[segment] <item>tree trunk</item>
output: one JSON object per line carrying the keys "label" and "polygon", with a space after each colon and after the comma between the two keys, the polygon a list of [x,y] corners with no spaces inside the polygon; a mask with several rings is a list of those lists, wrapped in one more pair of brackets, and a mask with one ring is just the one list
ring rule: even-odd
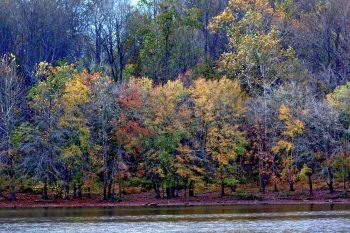
{"label": "tree trunk", "polygon": [[328,183],[330,193],[333,193],[334,192],[333,181],[334,180],[330,180],[329,185]]}
{"label": "tree trunk", "polygon": [[262,167],[261,161],[259,161],[259,192],[263,192],[264,191],[263,188],[264,184],[263,183],[263,177],[260,171],[261,171],[261,167]]}
{"label": "tree trunk", "polygon": [[263,178],[262,185],[262,193],[265,193],[266,186],[266,182]]}
{"label": "tree trunk", "polygon": [[156,196],[156,198],[161,198],[160,189],[159,190],[159,185],[157,185],[155,181],[152,181],[153,186]]}
{"label": "tree trunk", "polygon": [[[14,182],[16,178],[15,177],[15,173],[13,169],[12,170],[10,173],[10,180],[12,181],[11,184],[10,189],[9,200],[12,201],[16,201],[16,186],[15,182]],[[11,168],[13,165],[13,161],[12,160],[10,164]]]}
{"label": "tree trunk", "polygon": [[278,182],[274,181],[274,192],[278,192],[277,183]]}
{"label": "tree trunk", "polygon": [[171,197],[175,197],[175,193],[176,189],[175,184],[171,186]]}
{"label": "tree trunk", "polygon": [[205,62],[208,62],[209,43],[209,33],[208,29],[209,21],[209,13],[207,10],[205,13],[205,24],[204,31],[205,43],[204,48],[205,58]]}
{"label": "tree trunk", "polygon": [[118,41],[117,39],[118,44],[117,47],[119,62],[119,81],[122,81],[123,79],[123,70],[124,66],[123,62],[124,64],[123,57],[123,49],[121,43],[121,41],[119,35],[118,36]]}
{"label": "tree trunk", "polygon": [[346,191],[346,181],[344,177],[343,182],[343,190]]}
{"label": "tree trunk", "polygon": [[346,179],[345,170],[343,167],[343,190],[346,191]]}
{"label": "tree trunk", "polygon": [[91,190],[89,186],[87,189],[87,197],[90,198],[91,198]]}
{"label": "tree trunk", "polygon": [[184,197],[187,198],[187,181],[188,183],[187,179],[185,180],[184,181]]}
{"label": "tree trunk", "polygon": [[330,180],[327,184],[329,189],[329,192],[332,193],[334,192],[333,181],[334,180]]}
{"label": "tree trunk", "polygon": [[327,184],[329,188],[330,193],[333,193],[334,191],[333,182],[334,176],[333,178],[333,173],[332,168],[329,167],[328,170],[328,174],[329,182],[327,182]]}
{"label": "tree trunk", "polygon": [[112,190],[113,180],[112,177],[109,181],[108,188],[108,198],[112,198]]}
{"label": "tree trunk", "polygon": [[264,176],[260,175],[260,186],[259,190],[261,193],[265,193],[266,185],[267,184],[266,180]]}
{"label": "tree trunk", "polygon": [[107,194],[108,180],[107,181],[106,177],[105,175],[104,183],[103,198],[105,201],[107,198]]}
{"label": "tree trunk", "polygon": [[109,179],[108,172],[108,166],[107,145],[106,147],[107,141],[107,133],[104,128],[103,131],[103,173],[104,171],[103,178],[103,199],[105,200],[107,199],[107,195],[108,177]]}
{"label": "tree trunk", "polygon": [[118,184],[119,192],[119,198],[122,198],[122,183],[120,179]]}
{"label": "tree trunk", "polygon": [[310,175],[308,176],[309,188],[309,195],[312,196],[313,194],[313,190],[312,179],[312,175]]}
{"label": "tree trunk", "polygon": [[73,187],[73,198],[76,198],[77,196],[77,191],[76,184],[74,184]]}
{"label": "tree trunk", "polygon": [[167,32],[165,38],[165,78],[164,82],[167,79],[169,79],[169,54],[170,56],[169,51],[169,34],[168,30],[170,30],[168,27]]}
{"label": "tree trunk", "polygon": [[82,184],[78,185],[78,199],[82,199],[82,185],[80,185]]}
{"label": "tree trunk", "polygon": [[115,186],[115,185],[113,182],[112,188],[111,197],[112,199],[116,199]]}
{"label": "tree trunk", "polygon": [[195,181],[191,180],[190,182],[189,189],[189,195],[190,197],[194,197],[194,193]]}
{"label": "tree trunk", "polygon": [[11,201],[16,201],[17,199],[16,198],[16,194],[15,189],[12,188],[11,192],[10,192],[8,200]]}
{"label": "tree trunk", "polygon": [[225,189],[224,180],[221,180],[221,197],[224,197],[225,195]]}
{"label": "tree trunk", "polygon": [[166,187],[166,195],[167,199],[170,199],[171,197],[171,188],[167,186]]}
{"label": "tree trunk", "polygon": [[44,200],[48,200],[48,196],[47,185],[47,178],[45,178],[44,182],[44,186],[42,192],[42,199]]}
{"label": "tree trunk", "polygon": [[179,197],[179,188],[180,190],[179,185],[179,179],[176,183],[176,188],[175,186],[176,192],[176,197]]}
{"label": "tree trunk", "polygon": [[12,201],[16,201],[16,186],[14,180],[15,180],[15,176],[13,171],[12,170],[10,177],[11,177],[10,180],[12,180],[10,188],[9,200]]}
{"label": "tree trunk", "polygon": [[69,183],[66,183],[65,186],[65,195],[64,199],[68,200],[69,199],[69,195],[70,189]]}
{"label": "tree trunk", "polygon": [[95,49],[96,51],[95,56],[96,64],[100,66],[101,64],[101,56],[102,50],[101,41],[100,26],[95,24],[95,32],[96,36],[95,41]]}
{"label": "tree trunk", "polygon": [[294,183],[291,179],[289,182],[290,190],[290,192],[294,192],[295,191],[294,188]]}
{"label": "tree trunk", "polygon": [[237,186],[235,185],[233,186],[231,186],[231,192],[234,193],[236,192]]}

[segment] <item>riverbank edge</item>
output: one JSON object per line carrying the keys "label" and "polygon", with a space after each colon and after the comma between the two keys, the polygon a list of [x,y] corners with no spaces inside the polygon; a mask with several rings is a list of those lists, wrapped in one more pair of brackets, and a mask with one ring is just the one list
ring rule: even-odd
{"label": "riverbank edge", "polygon": [[90,203],[86,202],[82,203],[74,203],[74,201],[66,201],[66,203],[45,203],[29,204],[27,205],[19,203],[17,205],[16,202],[4,204],[5,203],[0,203],[0,209],[32,208],[34,209],[37,208],[98,208],[102,207],[111,208],[115,208],[119,207],[122,208],[155,207],[165,207],[180,207],[203,206],[238,206],[267,205],[306,205],[304,204],[313,205],[350,205],[350,199],[342,199],[340,200],[302,200],[298,201],[292,200],[265,200],[261,201],[255,200],[248,200],[246,201],[236,200],[220,202],[197,202],[175,203],[134,203],[113,202],[109,201],[102,201],[102,200],[97,203]]}

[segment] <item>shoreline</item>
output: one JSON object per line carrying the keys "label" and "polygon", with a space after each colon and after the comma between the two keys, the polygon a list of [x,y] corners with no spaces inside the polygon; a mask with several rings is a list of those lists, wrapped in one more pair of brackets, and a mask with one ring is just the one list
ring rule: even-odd
{"label": "shoreline", "polygon": [[32,195],[28,197],[28,194],[25,199],[21,195],[17,201],[12,202],[1,200],[0,203],[0,209],[34,208],[113,208],[118,207],[122,208],[153,207],[180,207],[203,206],[243,206],[266,205],[329,205],[327,204],[336,205],[350,205],[350,198],[312,198],[310,197],[305,199],[285,198],[273,198],[267,194],[266,199],[242,200],[237,199],[231,196],[226,196],[222,198],[211,195],[203,195],[189,198],[179,197],[169,199],[163,198],[159,199],[137,195],[126,196],[125,200],[121,201],[104,201],[98,196],[88,199],[88,198],[68,200],[42,200]]}

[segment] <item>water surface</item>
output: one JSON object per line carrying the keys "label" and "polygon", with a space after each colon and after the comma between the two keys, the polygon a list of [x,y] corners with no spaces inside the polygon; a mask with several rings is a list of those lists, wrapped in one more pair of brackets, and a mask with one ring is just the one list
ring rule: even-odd
{"label": "water surface", "polygon": [[0,209],[0,232],[86,232],[90,233],[129,232],[153,233],[174,232],[194,232],[198,233],[211,232],[330,232],[350,232],[350,205],[330,205],[274,205],[228,206],[187,207],[135,208],[50,208],[28,209]]}

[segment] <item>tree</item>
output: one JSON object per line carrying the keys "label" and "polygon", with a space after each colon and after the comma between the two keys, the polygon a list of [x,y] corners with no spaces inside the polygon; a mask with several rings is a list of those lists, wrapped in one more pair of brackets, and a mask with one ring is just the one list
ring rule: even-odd
{"label": "tree", "polygon": [[339,114],[339,120],[344,130],[345,131],[341,137],[341,149],[335,157],[334,164],[338,174],[342,177],[344,189],[345,189],[345,176],[349,173],[348,169],[349,157],[349,132],[345,130],[350,128],[350,110],[349,106],[350,90],[350,83],[345,84],[345,85],[337,87],[333,92],[326,96],[327,101]]}
{"label": "tree", "polygon": [[111,197],[111,190],[107,190],[112,179],[111,175],[111,161],[115,154],[113,145],[114,133],[114,126],[112,121],[115,116],[116,112],[115,95],[116,97],[116,87],[113,83],[112,78],[97,73],[91,81],[91,90],[92,94],[91,99],[91,104],[89,107],[89,121],[91,125],[91,136],[93,139],[97,153],[103,158],[101,158],[97,155],[94,161],[97,167],[102,167],[103,175],[103,198],[106,199]]}
{"label": "tree", "polygon": [[[270,178],[274,181],[274,191],[277,191],[277,184],[283,174],[282,172],[284,167],[282,162],[284,157],[286,163],[284,165],[290,165],[291,159],[287,160],[288,156],[282,156],[284,154],[276,153],[276,149],[282,151],[286,148],[292,148],[288,137],[281,134],[288,129],[293,129],[293,126],[299,126],[294,124],[300,121],[294,121],[302,118],[301,114],[306,106],[305,101],[312,96],[309,91],[299,84],[291,82],[283,85],[276,89],[266,88],[266,95],[262,98],[254,98],[248,101],[247,108],[246,118],[249,125],[248,135],[250,140],[249,150],[247,154],[247,158],[252,164],[256,164],[257,168],[252,166],[253,171],[258,169],[259,175],[260,191],[264,192],[267,184]],[[287,110],[295,119],[289,122],[287,127],[279,118],[285,118],[280,115],[280,110]],[[299,164],[300,160],[299,152],[295,152],[295,162],[293,166],[295,171],[295,166]],[[284,170],[285,178],[289,177],[287,170]],[[299,148],[295,142],[293,148]],[[284,105],[283,109],[279,108]],[[298,139],[304,138],[300,136]]]}
{"label": "tree", "polygon": [[264,94],[266,87],[275,87],[297,75],[300,69],[298,60],[295,55],[294,50],[290,47],[286,49],[283,47],[278,29],[274,25],[272,19],[277,17],[268,0],[243,2],[239,0],[230,1],[225,10],[219,15],[214,18],[211,24],[212,30],[225,30],[229,39],[229,50],[221,55],[219,66],[219,70],[231,78],[239,78],[242,86],[249,94],[254,96]]}
{"label": "tree", "polygon": [[83,44],[83,22],[81,19],[83,15],[82,6],[83,1],[61,0],[63,1],[53,0],[48,1],[42,0],[35,0],[21,1],[1,1],[0,6],[1,11],[0,24],[5,36],[1,37],[1,44],[5,46],[0,49],[0,53],[5,53],[10,52],[16,55],[22,71],[26,79],[26,84],[32,86],[37,82],[34,76],[35,67],[38,62],[46,61],[53,64],[60,60],[64,59],[70,62],[80,59],[83,49],[81,45]]}
{"label": "tree", "polygon": [[342,120],[345,125],[345,127],[350,127],[350,108],[348,102],[349,104],[350,98],[350,82],[348,82],[348,83],[342,86],[337,87],[335,90],[326,97],[328,102],[339,112],[340,112]]}
{"label": "tree", "polygon": [[[150,80],[146,79],[140,80],[131,79],[129,83],[122,83],[119,87],[116,104],[117,108],[116,114],[113,120],[115,131],[115,135],[114,139],[118,150],[117,156],[118,156],[116,167],[117,169],[112,172],[120,178],[119,182],[122,182],[121,178],[127,178],[126,172],[139,177],[144,175],[144,171],[140,171],[137,167],[142,161],[143,154],[145,153],[145,147],[143,143],[151,134],[151,132],[145,123],[144,111],[145,111],[145,95],[148,95],[147,88],[152,88],[152,84]],[[130,170],[126,171],[127,167]]]}
{"label": "tree", "polygon": [[259,181],[259,188],[260,192],[264,192],[270,178],[274,180],[275,191],[277,191],[277,185],[279,178],[279,171],[277,167],[278,163],[278,158],[272,151],[277,135],[277,125],[278,119],[276,115],[276,106],[280,105],[275,96],[278,93],[271,91],[270,88],[263,98],[253,98],[248,100],[246,106],[246,115],[245,115],[248,127],[247,135],[249,139],[249,143],[248,150],[245,156],[245,158],[251,165],[252,172],[258,171]]}
{"label": "tree", "polygon": [[307,178],[309,183],[309,195],[312,196],[313,194],[312,177],[313,172],[312,168],[310,168],[306,165],[308,164],[304,164],[299,174],[299,176],[302,180],[303,179]]}
{"label": "tree", "polygon": [[202,168],[200,159],[197,157],[195,151],[191,148],[189,141],[190,140],[184,140],[185,142],[179,145],[177,149],[177,153],[175,163],[176,175],[178,175],[182,180],[183,181],[184,193],[185,199],[187,196],[187,190],[189,183],[191,184],[189,192],[190,192],[190,196],[194,196],[194,183],[199,180],[204,173],[204,169]]}
{"label": "tree", "polygon": [[152,136],[145,141],[148,146],[147,158],[145,162],[148,169],[149,176],[154,177],[152,180],[155,184],[160,183],[166,185],[166,193],[168,198],[169,198],[175,195],[175,186],[178,186],[178,177],[175,176],[176,170],[175,165],[176,151],[182,140],[186,136],[187,130],[185,126],[189,119],[190,113],[188,109],[187,100],[186,102],[189,93],[188,89],[178,80],[174,81],[168,81],[165,85],[160,85],[154,88],[150,95],[149,105],[145,113],[145,122],[147,126],[152,132]]}
{"label": "tree", "polygon": [[345,150],[341,151],[335,155],[335,156],[333,159],[333,165],[335,169],[335,173],[337,177],[343,181],[343,189],[345,192],[346,188],[346,182],[348,179],[348,178],[350,171],[350,163],[349,148],[345,148]]}
{"label": "tree", "polygon": [[33,130],[29,133],[33,134],[23,147],[25,152],[25,161],[24,165],[29,174],[30,173],[44,184],[43,191],[43,199],[48,199],[47,186],[49,182],[57,180],[60,176],[59,165],[59,159],[61,151],[60,144],[62,133],[59,127],[59,122],[62,112],[63,105],[61,101],[63,96],[66,83],[69,80],[77,73],[73,65],[65,65],[56,67],[44,62],[38,65],[36,75],[41,81],[29,91],[29,105],[32,110],[32,117],[31,121]]}
{"label": "tree", "polygon": [[304,160],[310,168],[316,163],[321,168],[321,173],[325,178],[330,192],[334,192],[334,171],[333,160],[337,153],[341,151],[341,147],[342,137],[347,134],[343,127],[339,121],[339,115],[325,100],[316,101],[313,97],[309,97],[305,103],[303,112],[300,116],[301,121],[304,123],[304,132],[303,137],[301,137],[295,142],[296,146],[297,154],[299,154],[299,159]]}
{"label": "tree", "polygon": [[219,178],[221,185],[221,196],[223,197],[225,194],[225,184],[229,182],[230,179],[238,179],[231,174],[234,174],[233,169],[234,169],[232,163],[235,163],[238,155],[242,155],[244,152],[246,143],[245,138],[243,133],[233,126],[224,123],[217,128],[215,127],[211,127],[208,132],[207,151],[211,154],[212,158],[217,164],[217,174]]}
{"label": "tree", "polygon": [[226,77],[216,81],[207,81],[203,79],[196,80],[191,92],[195,107],[194,113],[196,118],[198,118],[199,126],[197,129],[197,133],[199,140],[199,146],[198,150],[202,152],[203,157],[209,155],[216,164],[215,170],[218,174],[219,179],[221,183],[221,195],[224,196],[224,191],[225,179],[228,179],[229,169],[237,156],[243,154],[246,142],[244,134],[239,128],[239,122],[244,110],[244,95],[241,90],[239,84],[235,81],[228,80]]}
{"label": "tree", "polygon": [[[16,183],[18,182],[17,169],[19,165],[19,159],[20,155],[16,152],[16,147],[14,144],[12,137],[17,125],[21,123],[21,98],[23,95],[23,85],[24,83],[22,79],[17,73],[17,68],[15,56],[11,54],[7,54],[0,57],[0,140],[1,138],[0,147],[0,172],[2,183],[5,182],[4,186],[8,187],[10,194],[8,199],[12,201],[16,200]],[[0,195],[3,190],[3,188],[0,188]]]}
{"label": "tree", "polygon": [[307,66],[310,71],[315,74],[315,83],[321,91],[327,92],[332,91],[337,85],[342,85],[348,81],[349,68],[349,48],[346,44],[349,39],[348,33],[346,33],[349,29],[349,17],[343,17],[349,13],[349,2],[345,0],[311,0],[307,1],[293,1],[290,14],[292,23],[287,23],[286,33],[289,37],[286,42],[294,47],[297,55]]}
{"label": "tree", "polygon": [[284,126],[282,133],[281,132],[282,137],[286,138],[287,140],[282,139],[277,142],[276,146],[273,147],[272,150],[275,153],[279,153],[283,152],[286,153],[283,159],[283,168],[282,175],[286,177],[290,186],[290,191],[294,191],[293,185],[297,175],[297,169],[295,165],[295,160],[293,152],[294,142],[295,138],[303,134],[304,124],[299,120],[294,118],[292,114],[290,109],[285,105],[281,105],[279,111],[279,117],[278,115],[279,120],[283,122]]}
{"label": "tree", "polygon": [[62,175],[65,182],[66,198],[68,198],[71,180],[73,179],[74,183],[74,191],[77,183],[78,187],[79,198],[81,198],[84,173],[87,169],[89,158],[90,142],[91,135],[87,117],[85,114],[87,104],[89,104],[91,95],[90,84],[94,76],[90,76],[85,70],[82,73],[76,74],[69,80],[65,84],[63,92],[60,101],[62,103],[63,113],[58,120],[58,129],[63,132],[62,134],[63,142],[61,146],[60,160],[63,162],[63,170]]}

